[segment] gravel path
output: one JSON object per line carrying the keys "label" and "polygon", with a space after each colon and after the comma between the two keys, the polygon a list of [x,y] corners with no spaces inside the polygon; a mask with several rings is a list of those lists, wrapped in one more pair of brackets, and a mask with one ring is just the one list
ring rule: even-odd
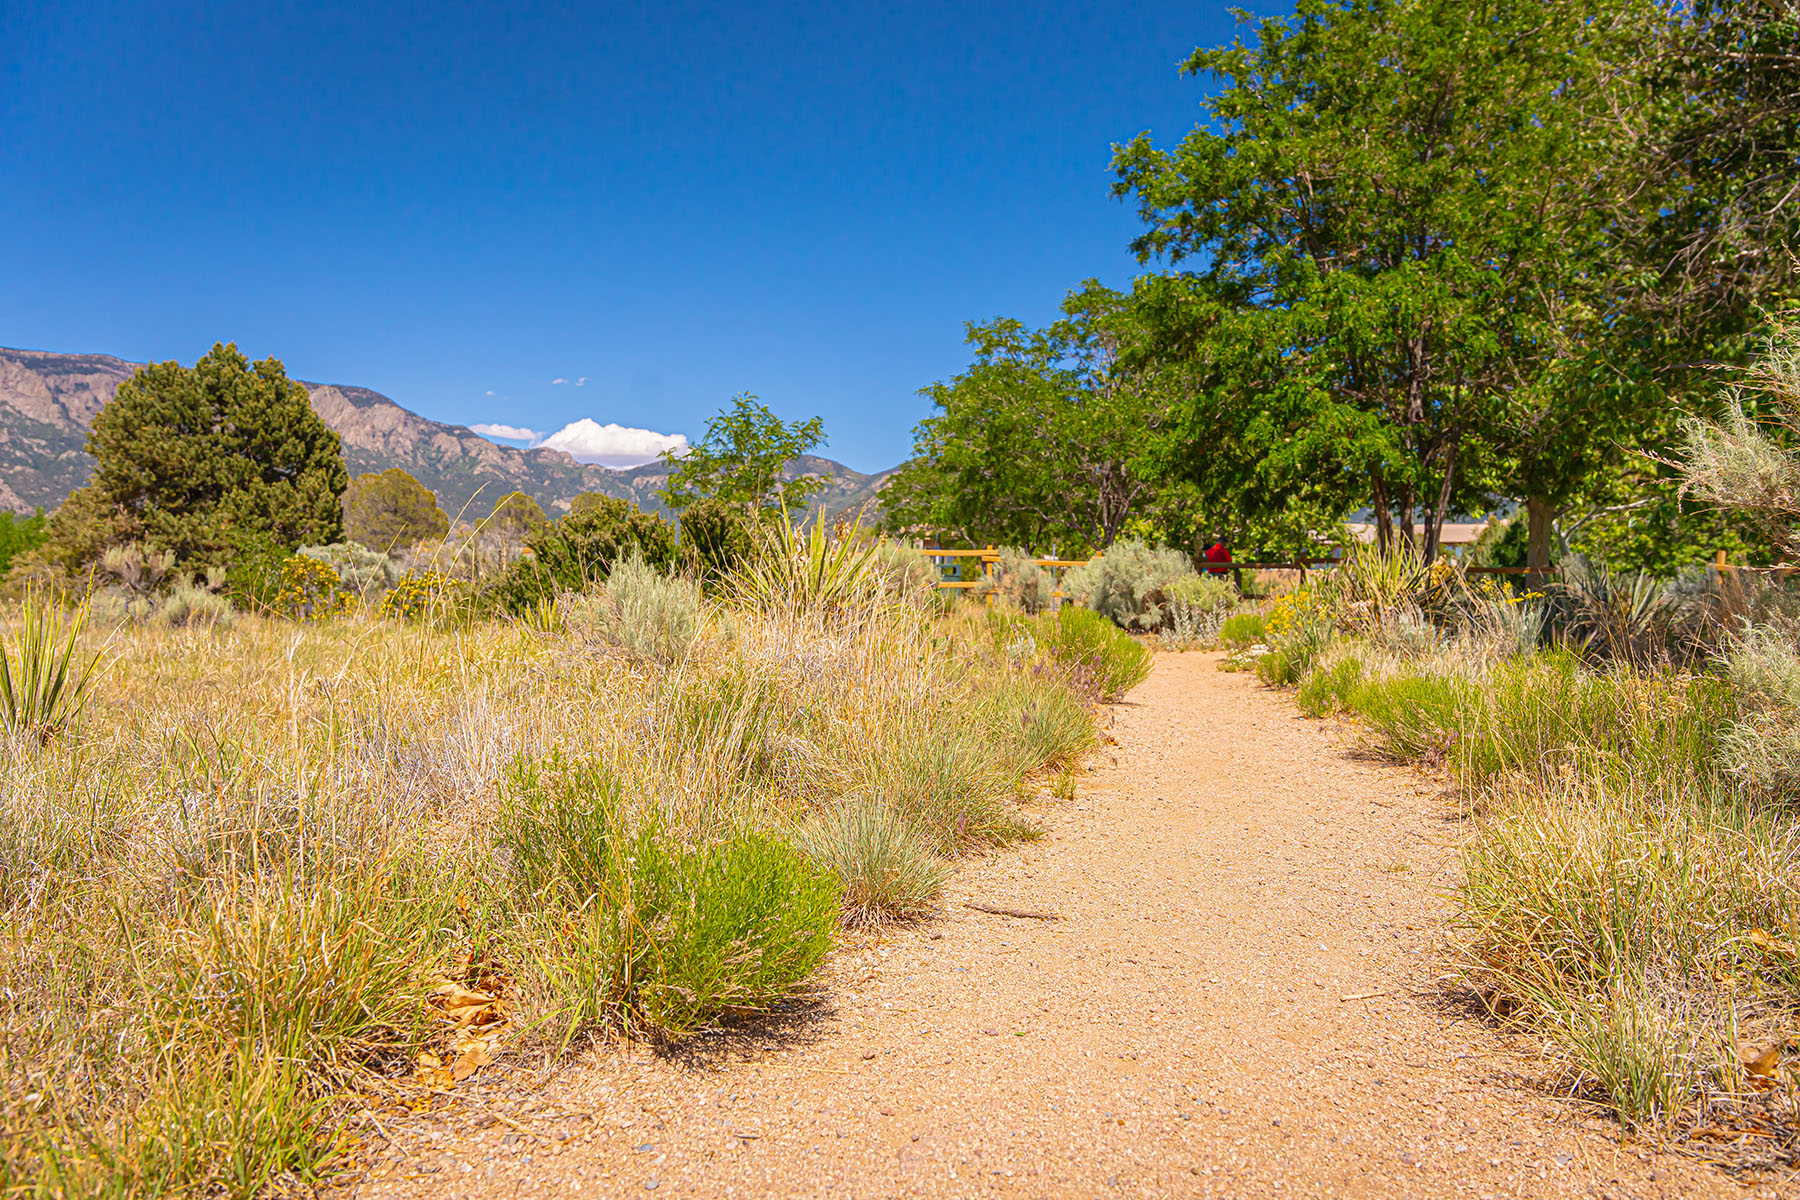
{"label": "gravel path", "polygon": [[[1040,814],[1047,836],[965,865],[952,884],[941,918],[845,945],[826,972],[821,1000],[777,1030],[704,1041],[677,1058],[627,1046],[594,1050],[504,1122],[437,1136],[407,1135],[365,1194],[383,1196],[1382,1196],[1631,1197],[1778,1194],[1743,1187],[1702,1165],[1619,1142],[1616,1126],[1576,1104],[1548,1099],[1534,1083],[1543,1065],[1453,1004],[1438,978],[1451,969],[1443,950],[1457,823],[1427,779],[1349,757],[1337,737],[1243,675],[1217,673],[1215,655],[1160,655],[1154,676],[1114,712],[1113,744],[1099,752],[1073,803],[1052,803]],[[968,910],[965,900],[1060,913],[1060,921],[1017,919]]]}

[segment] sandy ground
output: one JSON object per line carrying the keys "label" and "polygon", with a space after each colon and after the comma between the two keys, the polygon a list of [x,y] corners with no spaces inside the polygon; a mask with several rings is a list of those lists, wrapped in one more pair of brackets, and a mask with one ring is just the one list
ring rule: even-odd
{"label": "sandy ground", "polygon": [[[847,943],[826,970],[819,999],[758,1033],[703,1039],[676,1057],[630,1046],[597,1048],[487,1126],[396,1132],[393,1156],[360,1191],[370,1196],[1373,1196],[1636,1197],[1800,1194],[1800,1183],[1743,1185],[1698,1162],[1620,1141],[1617,1126],[1583,1105],[1546,1096],[1531,1046],[1503,1038],[1456,1000],[1445,949],[1458,821],[1430,779],[1354,758],[1340,738],[1246,676],[1216,672],[1216,655],[1160,655],[1154,676],[1114,712],[1113,744],[1096,755],[1073,803],[1050,803],[1040,814],[1045,837],[966,864],[951,886],[941,918]],[[967,899],[1061,914],[1057,922],[986,915],[964,907]]]}

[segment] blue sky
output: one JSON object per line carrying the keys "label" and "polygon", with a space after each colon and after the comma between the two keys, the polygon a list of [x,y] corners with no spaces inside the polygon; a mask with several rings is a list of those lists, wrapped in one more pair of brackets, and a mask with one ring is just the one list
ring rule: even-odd
{"label": "blue sky", "polygon": [[900,462],[926,406],[916,389],[964,366],[963,322],[1001,315],[1048,321],[1065,291],[1089,275],[1120,285],[1132,276],[1133,210],[1108,196],[1110,145],[1145,129],[1172,143],[1196,121],[1203,83],[1178,77],[1175,65],[1195,46],[1230,39],[1226,7],[1096,3],[730,4],[42,3],[6,0],[0,25],[0,345],[191,362],[217,339],[282,359],[297,378],[367,385],[437,420],[553,430],[581,419],[693,436],[736,391],[753,391],[784,418],[823,416],[831,455],[866,471]]}

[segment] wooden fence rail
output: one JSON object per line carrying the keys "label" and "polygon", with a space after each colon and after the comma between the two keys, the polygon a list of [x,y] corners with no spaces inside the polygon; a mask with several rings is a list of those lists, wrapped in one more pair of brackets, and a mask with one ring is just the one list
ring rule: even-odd
{"label": "wooden fence rail", "polygon": [[[1204,563],[1197,567],[1198,572],[1217,576],[1230,573],[1242,592],[1242,571],[1283,570],[1297,571],[1304,586],[1308,571],[1341,566],[1345,560],[1341,558],[1314,558],[1288,561]],[[939,561],[940,568],[946,559],[973,559],[980,563],[981,576],[973,579],[940,579],[936,585],[939,589],[957,590],[977,587],[987,579],[1000,557],[997,547],[990,546],[979,549],[947,549],[927,548],[922,552]],[[1550,576],[1560,573],[1557,568],[1501,567],[1468,567],[1466,573],[1511,576],[1537,575]],[[1084,565],[1088,561],[1054,558],[1036,558],[1028,561],[1055,572],[1057,587],[1053,595],[1061,597],[1061,575],[1069,568]],[[1751,570],[1726,563],[1722,550],[1715,564],[1720,570]],[[1799,570],[1798,568],[1770,568],[1778,571]]]}

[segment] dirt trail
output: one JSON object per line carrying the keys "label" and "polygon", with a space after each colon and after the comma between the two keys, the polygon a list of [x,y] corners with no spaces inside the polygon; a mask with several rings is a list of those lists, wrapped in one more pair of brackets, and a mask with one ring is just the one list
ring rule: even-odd
{"label": "dirt trail", "polygon": [[[1414,774],[1349,758],[1334,735],[1246,676],[1216,672],[1214,655],[1161,655],[1153,677],[1116,710],[1112,735],[1071,803],[1047,808],[1045,838],[966,865],[951,886],[942,918],[845,947],[826,972],[824,998],[782,1030],[705,1042],[684,1057],[600,1048],[548,1086],[537,1110],[511,1109],[513,1124],[402,1142],[402,1155],[364,1188],[368,1195],[589,1196],[1564,1196],[1633,1197],[1756,1194],[1693,1162],[1620,1145],[1611,1123],[1532,1087],[1536,1064],[1445,999],[1443,943],[1454,842],[1461,834],[1436,788]],[[968,899],[1062,914],[1056,923],[985,915],[963,906]]]}

